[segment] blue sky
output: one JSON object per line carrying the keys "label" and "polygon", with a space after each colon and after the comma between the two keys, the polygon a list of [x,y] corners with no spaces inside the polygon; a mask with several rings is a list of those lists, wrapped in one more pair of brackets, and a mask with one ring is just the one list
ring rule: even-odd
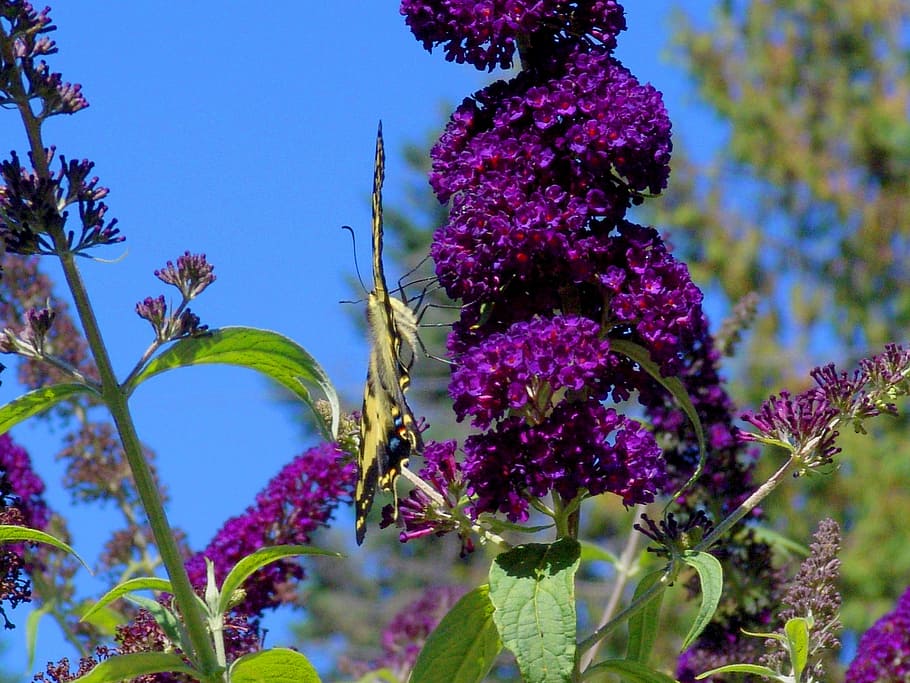
{"label": "blue sky", "polygon": [[[69,158],[91,158],[103,185],[110,188],[109,215],[117,217],[127,242],[95,253],[116,263],[83,261],[83,271],[118,372],[123,377],[150,341],[150,328],[132,312],[137,300],[167,292],[151,273],[186,250],[206,253],[219,279],[192,307],[210,327],[245,325],[273,329],[296,339],[320,361],[351,408],[358,404],[366,362],[366,344],[341,299],[351,298],[348,282],[354,270],[350,238],[338,228],[346,223],[365,236],[369,223],[369,194],[376,122],[383,119],[387,154],[386,205],[405,201],[404,144],[423,143],[453,105],[489,80],[486,74],[426,52],[410,34],[394,2],[279,2],[260,5],[232,0],[213,3],[103,2],[99,0],[58,0],[52,4],[59,53],[49,61],[68,81],[82,83],[91,108],[74,116],[50,121],[44,139]],[[205,545],[225,519],[240,512],[288,459],[305,448],[291,414],[274,404],[268,385],[254,372],[211,366],[162,375],[139,388],[132,406],[141,438],[158,453],[158,470],[170,493],[170,521],[186,530],[193,547]],[[618,55],[637,76],[663,90],[676,133],[687,140],[718,141],[717,125],[695,102],[682,73],[663,60],[668,34],[669,1],[637,0],[627,4],[628,31],[620,36]],[[37,471],[46,478],[50,504],[70,517],[75,546],[85,557],[95,558],[111,528],[112,510],[71,507],[59,485],[61,469],[53,460],[60,442],[43,421],[17,426],[12,436],[30,450]],[[2,635],[7,651],[0,660],[3,670],[23,670],[24,608],[13,614],[20,627]],[[25,151],[24,135],[15,114],[0,111],[0,149]],[[40,632],[37,663],[69,655],[47,621]],[[0,389],[0,402],[14,399],[17,388],[10,375]],[[687,2],[687,12],[707,11],[707,0]],[[103,591],[101,583],[85,577],[85,590]],[[361,237],[357,245],[364,264],[369,241]],[[286,634],[272,630],[271,643],[287,642]]]}

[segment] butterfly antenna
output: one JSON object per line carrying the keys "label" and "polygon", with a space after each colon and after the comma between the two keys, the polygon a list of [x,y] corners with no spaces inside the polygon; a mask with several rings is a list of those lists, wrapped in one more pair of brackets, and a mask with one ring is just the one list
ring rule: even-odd
{"label": "butterfly antenna", "polygon": [[352,240],[353,256],[355,266],[355,270],[358,279],[364,292],[369,292],[366,287],[362,279],[361,273],[359,269],[359,265],[357,257],[356,240],[356,236],[353,230],[350,226],[344,225],[340,228],[349,232]]}

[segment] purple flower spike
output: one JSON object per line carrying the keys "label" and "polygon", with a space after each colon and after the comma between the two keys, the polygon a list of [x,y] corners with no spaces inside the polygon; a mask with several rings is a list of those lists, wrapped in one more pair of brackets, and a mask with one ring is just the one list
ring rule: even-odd
{"label": "purple flower spike", "polygon": [[626,506],[651,502],[665,483],[664,461],[653,436],[639,424],[594,400],[581,403],[561,402],[543,422],[532,426],[517,417],[501,421],[494,431],[469,437],[463,446],[466,456],[463,467],[476,512],[502,512],[513,522],[526,521],[528,514],[527,496],[544,497],[554,490],[567,500],[575,499],[583,490],[592,495],[610,492],[621,496]]}
{"label": "purple flower spike", "polygon": [[600,326],[593,321],[576,316],[558,316],[552,319],[539,319],[514,324],[506,333],[492,335],[460,357],[450,385],[450,392],[454,399],[454,409],[460,421],[471,415],[473,425],[484,429],[511,410],[536,418],[548,412],[553,395],[563,389],[576,392],[597,384],[616,363],[609,353],[609,341],[600,337]]}
{"label": "purple flower spike", "polygon": [[671,146],[669,120],[659,92],[649,85],[643,86],[625,68],[605,52],[578,51],[565,55],[565,61],[552,65],[553,73],[523,72],[509,83],[497,82],[465,101],[455,113],[432,153],[433,165],[430,181],[440,201],[452,200],[449,222],[436,233],[432,250],[439,278],[451,297],[473,300],[494,298],[503,283],[512,278],[526,279],[537,268],[566,261],[576,241],[589,235],[596,220],[599,232],[608,231],[632,203],[640,203],[643,192],[659,193],[667,184]]}
{"label": "purple flower spike", "polygon": [[[308,544],[312,531],[328,522],[338,504],[351,495],[354,467],[353,463],[345,464],[341,458],[341,452],[335,444],[324,444],[313,448],[296,458],[279,472],[256,498],[256,502],[241,515],[228,520],[208,546],[187,561],[186,566],[193,585],[200,591],[206,584],[205,556],[214,562],[216,579],[220,582],[237,561],[262,547],[285,544]],[[256,618],[267,608],[277,606],[281,601],[281,584],[292,579],[302,579],[303,571],[298,563],[287,560],[270,564],[255,574],[245,583],[246,596],[236,612]]]}
{"label": "purple flower spike", "polygon": [[[417,39],[430,51],[436,46],[443,45],[447,61],[473,64],[477,69],[511,68],[516,50],[521,46],[552,44],[589,37],[598,41],[610,51],[616,46],[616,34],[626,29],[623,7],[613,0],[485,0],[402,0],[401,13]],[[523,53],[522,58],[527,61],[532,55]]]}
{"label": "purple flower spike", "polygon": [[851,664],[844,679],[849,683],[888,683],[910,679],[910,589],[907,589],[899,599],[894,610],[880,619],[862,636],[857,649],[858,655]]}

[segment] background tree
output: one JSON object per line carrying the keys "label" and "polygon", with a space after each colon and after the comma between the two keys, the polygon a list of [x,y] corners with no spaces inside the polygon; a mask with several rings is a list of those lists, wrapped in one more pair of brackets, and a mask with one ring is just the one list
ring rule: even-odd
{"label": "background tree", "polygon": [[[697,21],[677,12],[674,57],[683,61],[699,97],[711,107],[726,130],[724,142],[712,154],[677,136],[672,178],[664,201],[647,204],[656,211],[648,220],[670,232],[679,256],[690,264],[694,279],[716,295],[727,309],[751,291],[762,297],[756,323],[729,374],[735,381],[731,389],[744,408],[781,389],[801,390],[812,366],[833,361],[846,367],[890,341],[907,341],[910,323],[910,87],[907,58],[909,5],[893,0],[847,3],[831,0],[718,2],[710,22]],[[875,440],[854,451],[849,435],[842,441],[846,464],[835,474],[789,490],[790,500],[773,499],[766,510],[771,522],[795,539],[807,539],[811,521],[833,513],[844,526],[843,617],[846,627],[863,630],[903,591],[910,568],[910,551],[895,530],[910,511],[906,482],[910,468],[906,418],[876,424]]]}

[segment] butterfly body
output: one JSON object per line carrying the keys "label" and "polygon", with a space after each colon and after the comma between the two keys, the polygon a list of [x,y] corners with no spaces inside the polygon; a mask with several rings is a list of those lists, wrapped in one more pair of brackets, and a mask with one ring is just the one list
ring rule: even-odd
{"label": "butterfly body", "polygon": [[397,512],[396,480],[412,453],[419,453],[424,446],[412,412],[405,399],[405,393],[410,383],[409,370],[417,343],[418,318],[405,302],[391,296],[386,283],[382,261],[382,246],[383,234],[381,192],[384,175],[384,151],[380,124],[377,138],[372,201],[372,258],[374,287],[368,298],[367,317],[371,349],[360,426],[359,474],[355,492],[357,544],[361,544],[365,535],[367,518],[377,488],[392,492],[395,503],[395,517]]}

